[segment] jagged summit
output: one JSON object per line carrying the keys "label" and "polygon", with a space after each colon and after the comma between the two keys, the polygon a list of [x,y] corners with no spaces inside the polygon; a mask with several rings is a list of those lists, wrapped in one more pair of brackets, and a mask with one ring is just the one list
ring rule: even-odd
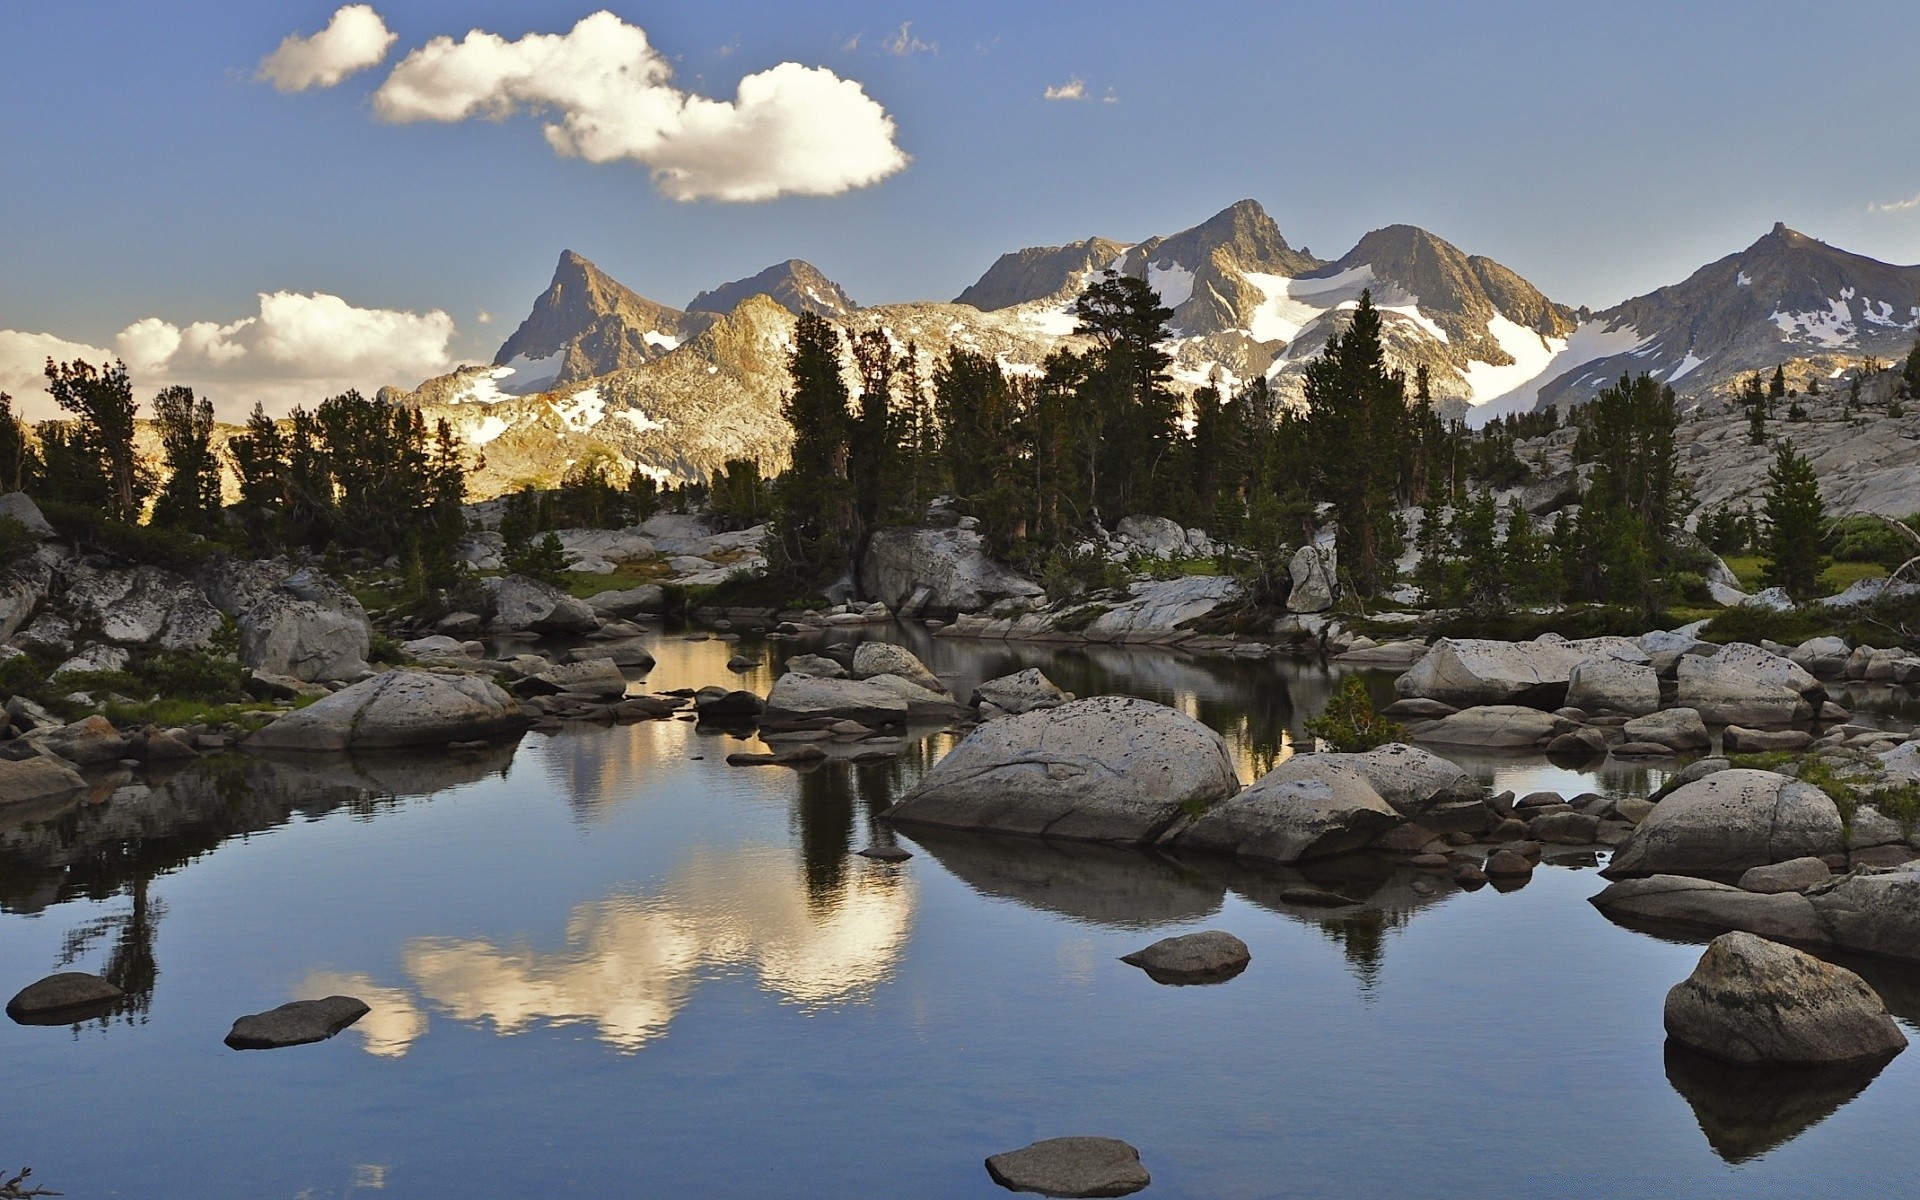
{"label": "jagged summit", "polygon": [[995,311],[1029,303],[1070,298],[1081,290],[1088,279],[1107,268],[1117,266],[1128,248],[1128,244],[1096,236],[1062,246],[1031,247],[1001,255],[979,280],[956,297],[954,303],[969,305],[984,311]]}
{"label": "jagged summit", "polygon": [[810,264],[802,260],[791,259],[770,267],[748,278],[731,282],[696,296],[687,306],[688,312],[728,313],[749,295],[766,295],[796,315],[809,312],[830,317],[843,317],[860,308],[843,289]]}
{"label": "jagged summit", "polygon": [[706,322],[690,324],[685,313],[648,299],[619,283],[583,256],[568,249],[561,254],[550,285],[536,301],[529,315],[502,345],[494,359],[496,367],[513,367],[516,373],[499,384],[504,391],[521,392],[575,382],[647,362],[669,351]]}

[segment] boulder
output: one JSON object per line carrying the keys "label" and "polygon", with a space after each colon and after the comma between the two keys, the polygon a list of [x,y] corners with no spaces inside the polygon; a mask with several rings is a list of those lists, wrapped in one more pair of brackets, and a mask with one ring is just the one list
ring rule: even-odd
{"label": "boulder", "polygon": [[35,502],[23,492],[16,491],[0,495],[0,519],[11,519],[23,526],[28,533],[41,540],[53,538],[56,532]]}
{"label": "boulder", "polygon": [[1654,712],[1660,708],[1660,685],[1658,676],[1651,665],[1600,658],[1576,664],[1570,673],[1565,701],[1569,705],[1592,713],[1605,711],[1640,716]]}
{"label": "boulder", "polygon": [[575,693],[609,699],[623,698],[629,684],[620,668],[611,658],[602,657],[586,661],[563,664],[542,672],[514,687],[523,694]]}
{"label": "boulder", "polygon": [[[1556,736],[1547,742],[1544,748],[1548,755],[1576,757],[1589,757],[1608,753],[1610,744],[1605,732],[1597,727],[1582,726]],[[1613,748],[1617,751],[1626,750],[1632,743]],[[1667,751],[1664,747],[1655,747],[1663,754]]]}
{"label": "boulder", "polygon": [[776,680],[765,703],[764,718],[768,721],[789,721],[822,718],[840,718],[871,724],[905,721],[909,715],[909,698],[884,684],[868,680],[836,679],[790,673]]}
{"label": "boulder", "polygon": [[321,999],[292,1002],[262,1013],[247,1015],[236,1020],[225,1040],[226,1046],[238,1050],[280,1048],[328,1040],[370,1012],[369,1006],[356,998],[335,995]]}
{"label": "boulder", "polygon": [[1466,709],[1409,731],[1415,741],[1435,744],[1472,746],[1491,749],[1536,748],[1573,728],[1572,722],[1539,709],[1512,705],[1484,705]]}
{"label": "boulder", "polygon": [[83,1014],[109,1006],[123,996],[122,989],[103,978],[83,972],[63,972],[43,978],[19,991],[7,1005],[6,1014],[20,1024],[67,1023]]}
{"label": "boulder", "polygon": [[850,673],[857,679],[868,679],[878,675],[891,675],[896,676],[936,694],[945,694],[948,688],[912,652],[903,647],[886,642],[868,641],[860,644],[855,650]]}
{"label": "boulder", "polygon": [[1290,589],[1286,604],[1287,611],[1297,613],[1317,613],[1331,610],[1339,597],[1335,552],[1332,547],[1323,548],[1312,545],[1304,545],[1295,551],[1289,565]]}
{"label": "boulder", "polygon": [[39,756],[16,761],[0,758],[0,809],[8,805],[61,797],[84,790],[88,784],[70,765],[56,758]]}
{"label": "boulder", "polygon": [[1100,1137],[1061,1137],[1037,1142],[1021,1149],[988,1157],[985,1161],[989,1176],[999,1185],[1012,1191],[1029,1192],[1051,1197],[1120,1197],[1147,1188],[1152,1177],[1140,1163],[1138,1151],[1123,1141]]}
{"label": "boulder", "polygon": [[1434,699],[1457,707],[1513,703],[1556,707],[1563,703],[1574,667],[1586,661],[1611,660],[1647,663],[1650,657],[1631,639],[1601,638],[1572,643],[1553,634],[1528,642],[1441,638],[1432,644],[1427,654],[1395,683],[1400,697]]}
{"label": "boulder", "polygon": [[47,598],[54,574],[49,566],[36,557],[0,566],[0,639],[10,638],[24,626],[37,608]]}
{"label": "boulder", "polygon": [[520,729],[527,723],[519,704],[495,683],[477,676],[416,670],[391,670],[344,689],[303,708],[285,714],[247,739],[247,748],[320,752],[444,744],[487,739]]}
{"label": "boulder", "polygon": [[93,715],[71,724],[33,731],[29,739],[45,751],[74,764],[91,765],[115,762],[127,755],[128,739],[103,716]]}
{"label": "boulder", "polygon": [[1164,939],[1122,957],[1120,961],[1142,968],[1155,982],[1167,984],[1199,984],[1223,982],[1241,974],[1250,962],[1250,951],[1242,940],[1225,931],[1208,930]]}
{"label": "boulder", "polygon": [[467,643],[444,634],[430,636],[402,642],[402,651],[410,661],[421,662],[439,666],[462,666],[474,663],[476,656],[470,654]]}
{"label": "boulder", "polygon": [[490,616],[496,626],[510,630],[523,630],[543,634],[572,634],[591,633],[598,629],[599,623],[592,606],[544,583],[520,576],[509,575],[482,580],[481,585],[489,597]]}
{"label": "boulder", "polygon": [[629,637],[603,641],[599,641],[568,651],[564,657],[565,661],[575,663],[606,659],[620,667],[633,668],[642,672],[650,671],[656,663],[647,639],[640,637]]}
{"label": "boulder", "polygon": [[1748,870],[1739,878],[1738,887],[1745,891],[1766,894],[1777,894],[1789,892],[1805,892],[1830,880],[1833,873],[1822,859],[1815,857],[1802,857],[1781,863],[1758,866]]}
{"label": "boulder", "polygon": [[131,653],[124,647],[101,643],[85,647],[77,653],[54,667],[49,674],[50,678],[79,674],[110,673],[123,670],[131,660]]}
{"label": "boulder", "polygon": [[1622,726],[1622,734],[1631,741],[1657,744],[1677,752],[1700,751],[1710,748],[1711,738],[1704,721],[1697,710],[1689,708],[1672,708],[1630,720]]}
{"label": "boulder", "polygon": [[1852,649],[1844,639],[1832,636],[1810,638],[1793,650],[1789,656],[1790,661],[1817,678],[1836,679],[1845,676]]}
{"label": "boulder", "polygon": [[1362,848],[1400,820],[1399,815],[1357,771],[1323,760],[1328,756],[1302,755],[1290,758],[1247,789],[1207,809],[1174,833],[1170,843],[1178,848],[1227,853],[1250,859],[1286,864],[1335,856]]}
{"label": "boulder", "polygon": [[1750,644],[1731,643],[1710,657],[1691,655],[1681,658],[1676,669],[1678,705],[1696,709],[1707,723],[1776,728],[1814,717],[1825,698],[1825,690],[1811,674],[1783,658]]}
{"label": "boulder", "polygon": [[1186,531],[1179,523],[1163,516],[1135,515],[1122,518],[1116,528],[1116,534],[1137,546],[1151,556],[1165,559],[1187,554],[1188,546]]}
{"label": "boulder", "polygon": [[94,566],[80,560],[70,560],[59,569],[61,603],[69,615],[98,632],[99,637],[119,645],[174,650],[203,647],[221,626],[223,616],[197,584],[171,571],[150,565],[130,568]]}
{"label": "boulder", "polygon": [[1920,960],[1920,872],[1910,865],[1884,872],[1849,874],[1812,897],[1812,906],[1837,947],[1847,950],[1911,961]]}
{"label": "boulder", "polygon": [[436,633],[460,639],[475,637],[484,631],[486,621],[480,614],[463,611],[456,611],[441,618],[433,624]]}
{"label": "boulder", "polygon": [[1172,709],[1133,697],[1094,697],[991,722],[974,730],[927,774],[887,814],[896,822],[1125,843],[1148,843],[1189,812],[1213,805],[1240,791],[1227,745],[1215,731]]}
{"label": "boulder", "polygon": [[972,693],[970,704],[982,707],[990,704],[1004,713],[1018,715],[1038,709],[1057,707],[1073,699],[1073,695],[1059,688],[1037,668],[1028,668],[1016,673],[983,682]]}
{"label": "boulder", "polygon": [[1815,740],[1812,734],[1803,730],[1786,729],[1774,730],[1756,730],[1730,724],[1722,733],[1722,746],[1726,753],[1763,753],[1775,751],[1799,751],[1810,747]]}
{"label": "boulder", "polygon": [[1681,788],[1711,775],[1731,768],[1731,762],[1723,757],[1712,757],[1697,760],[1666,777],[1660,787],[1647,798],[1651,803],[1657,803]]}
{"label": "boulder", "polygon": [[1665,1031],[1676,1041],[1722,1061],[1745,1066],[1812,1066],[1885,1060],[1905,1049],[1906,1039],[1875,992],[1856,974],[1797,950],[1743,931],[1718,936],[1703,954],[1693,973],[1667,994],[1664,1013]]}
{"label": "boulder", "polygon": [[364,615],[341,611],[322,602],[300,599],[284,591],[269,594],[239,617],[241,662],[248,667],[309,682],[342,682],[365,677],[372,630]]}
{"label": "boulder", "polygon": [[1845,829],[1833,800],[1817,788],[1782,775],[1760,770],[1730,769],[1685,785],[1664,798],[1618,849],[1603,873],[1610,878],[1658,874],[1738,875],[1751,867],[1846,852]]}
{"label": "boulder", "polygon": [[786,659],[784,666],[786,672],[831,679],[843,679],[851,677],[848,669],[844,664],[822,655],[814,654],[801,654]]}
{"label": "boulder", "polygon": [[734,721],[759,717],[766,708],[766,702],[754,692],[714,686],[700,688],[694,697],[694,708],[701,721]]}
{"label": "boulder", "polygon": [[970,715],[969,711],[946,693],[932,691],[900,676],[880,674],[861,681],[885,690],[906,701],[909,715],[913,717],[945,719]]}
{"label": "boulder", "polygon": [[1660,677],[1669,679],[1673,676],[1680,658],[1688,654],[1709,653],[1718,648],[1700,640],[1697,635],[1704,623],[1669,631],[1652,631],[1638,638],[1641,648],[1647,652],[1651,663]]}
{"label": "boulder", "polygon": [[874,532],[860,567],[861,584],[865,594],[897,610],[921,588],[926,588],[923,608],[940,611],[978,611],[998,600],[1013,597],[1033,599],[1045,596],[1042,588],[992,560],[986,553],[984,538],[977,530],[892,528]]}
{"label": "boulder", "polygon": [[[1356,646],[1335,656],[1333,661],[1342,665],[1384,667],[1406,669],[1427,655],[1428,647],[1424,642],[1410,639],[1388,642],[1364,647]],[[1397,702],[1405,704],[1438,704],[1430,701],[1410,700]],[[1441,706],[1449,709],[1453,706]]]}
{"label": "boulder", "polygon": [[1484,800],[1486,789],[1452,761],[1420,748],[1401,743],[1391,743],[1363,753],[1327,753],[1314,756],[1318,761],[1357,772],[1401,817],[1416,818],[1438,805]]}

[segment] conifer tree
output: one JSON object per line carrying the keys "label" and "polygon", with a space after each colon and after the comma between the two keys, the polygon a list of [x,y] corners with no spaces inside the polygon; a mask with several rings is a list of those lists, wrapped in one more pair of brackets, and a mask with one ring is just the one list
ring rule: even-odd
{"label": "conifer tree", "polygon": [[266,415],[261,404],[256,402],[244,431],[229,440],[227,448],[238,478],[240,518],[251,545],[261,552],[279,543],[284,534],[281,522],[288,500],[288,449],[286,440],[276,423]]}
{"label": "conifer tree", "polygon": [[1825,565],[1821,552],[1821,543],[1825,528],[1825,509],[1818,490],[1818,479],[1809,460],[1796,452],[1790,441],[1779,445],[1774,463],[1769,470],[1764,505],[1766,524],[1766,549],[1769,561],[1764,578],[1766,585],[1782,587],[1796,601],[1816,595]]}
{"label": "conifer tree", "polygon": [[1767,415],[1767,402],[1758,373],[1748,378],[1741,395],[1741,403],[1746,412],[1749,426],[1749,442],[1754,445],[1764,444],[1766,439],[1765,426]]}
{"label": "conifer tree", "polygon": [[191,388],[176,385],[162,389],[153,399],[154,418],[160,434],[163,456],[169,475],[156,500],[152,519],[155,524],[174,527],[205,535],[213,532],[219,521],[222,504],[220,464],[211,444],[214,415],[209,399],[196,399]]}
{"label": "conifer tree", "polygon": [[1507,566],[1498,535],[1498,508],[1491,492],[1482,491],[1467,504],[1456,519],[1455,531],[1460,559],[1461,600],[1474,612],[1491,613],[1503,608],[1508,598]]}
{"label": "conifer tree", "polygon": [[1901,391],[1908,398],[1920,396],[1920,337],[1916,337],[1916,341],[1904,361],[1901,383]]}
{"label": "conifer tree", "polygon": [[95,461],[104,490],[103,502],[108,519],[129,523],[136,523],[153,488],[153,475],[135,449],[135,404],[125,363],[98,367],[79,359],[62,365],[49,358],[45,367],[47,389],[59,407],[75,417],[73,448]]}
{"label": "conifer tree", "polygon": [[1347,327],[1333,336],[1322,355],[1306,366],[1305,387],[1317,496],[1333,503],[1337,525],[1336,542],[1341,569],[1361,595],[1372,596],[1390,584],[1400,545],[1395,505],[1399,482],[1399,442],[1408,421],[1404,377],[1386,370],[1380,318],[1369,291],[1364,291]]}
{"label": "conifer tree", "polygon": [[841,335],[820,315],[806,312],[797,319],[789,365],[791,387],[781,409],[794,433],[791,465],[780,481],[772,547],[777,566],[795,582],[814,583],[834,577],[852,565],[852,537],[856,523],[856,499],[850,486],[849,465],[852,428],[848,391],[841,372]]}
{"label": "conifer tree", "polygon": [[1767,395],[1769,400],[1784,398],[1788,390],[1784,372],[1784,365],[1778,365],[1769,385]]}
{"label": "conifer tree", "polygon": [[0,390],[0,492],[14,492],[26,490],[34,479],[38,465],[38,456],[33,449],[26,424],[14,414],[10,395]]}

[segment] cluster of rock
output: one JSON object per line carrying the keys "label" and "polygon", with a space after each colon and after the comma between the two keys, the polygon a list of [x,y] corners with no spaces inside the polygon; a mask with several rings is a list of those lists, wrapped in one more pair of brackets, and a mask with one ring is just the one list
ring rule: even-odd
{"label": "cluster of rock", "polygon": [[[721,583],[736,572],[763,570],[767,564],[761,549],[768,529],[764,524],[741,530],[719,530],[708,517],[697,514],[662,514],[622,529],[574,528],[553,531],[565,554],[569,571],[599,575],[613,575],[622,564],[659,558],[665,560],[665,581],[689,587]],[[475,571],[504,570],[504,538],[488,526],[497,526],[505,508],[501,499],[467,507],[468,515],[477,530],[462,540],[456,554]]]}
{"label": "cluster of rock", "polygon": [[[337,995],[318,999],[295,1001],[267,1011],[237,1018],[224,1042],[235,1050],[281,1048],[327,1040],[358,1021],[372,1010],[358,998]],[[107,979],[86,972],[63,972],[36,981],[15,994],[7,1005],[7,1016],[22,1025],[72,1025],[111,1015],[125,995],[122,989]]]}

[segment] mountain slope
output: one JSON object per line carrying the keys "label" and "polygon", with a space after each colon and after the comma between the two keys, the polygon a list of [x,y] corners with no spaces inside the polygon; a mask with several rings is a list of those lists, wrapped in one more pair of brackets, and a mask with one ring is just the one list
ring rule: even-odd
{"label": "mountain slope", "polygon": [[585,258],[570,250],[562,252],[549,288],[536,300],[531,313],[500,348],[493,365],[512,370],[495,376],[495,387],[510,394],[573,383],[650,361],[672,350],[686,337],[704,327],[708,321],[644,298],[611,278]]}
{"label": "mountain slope", "polygon": [[687,306],[688,312],[729,313],[745,298],[758,294],[768,296],[797,316],[805,311],[836,318],[848,316],[859,307],[838,285],[809,263],[795,259],[770,267],[751,277],[725,284],[699,294]]}
{"label": "mountain slope", "polygon": [[975,283],[963,291],[953,302],[989,312],[1028,304],[1069,300],[1104,269],[1118,265],[1129,244],[1095,237],[1063,246],[1032,247],[1001,255]]}

